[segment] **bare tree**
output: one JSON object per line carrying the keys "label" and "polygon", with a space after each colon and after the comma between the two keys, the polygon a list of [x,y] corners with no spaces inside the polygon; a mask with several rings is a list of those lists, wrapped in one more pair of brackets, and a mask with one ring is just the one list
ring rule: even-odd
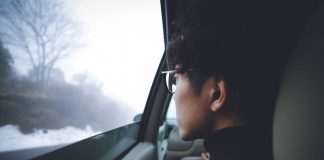
{"label": "bare tree", "polygon": [[10,53],[8,49],[4,48],[1,39],[0,42],[0,84],[4,84],[8,79],[12,73],[12,68],[13,60]]}
{"label": "bare tree", "polygon": [[80,37],[80,23],[77,21],[66,15],[62,1],[58,0],[0,0],[0,36],[3,40],[3,42],[18,49],[27,56],[33,68],[32,68],[35,73],[35,80],[42,84],[46,84],[50,78],[55,64],[61,59],[72,53],[71,51],[76,48]]}

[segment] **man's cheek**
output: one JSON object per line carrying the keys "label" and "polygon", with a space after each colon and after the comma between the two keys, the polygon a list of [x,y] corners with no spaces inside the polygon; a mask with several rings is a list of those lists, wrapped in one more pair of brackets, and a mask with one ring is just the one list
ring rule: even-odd
{"label": "man's cheek", "polygon": [[188,119],[187,118],[188,114],[186,113],[186,109],[185,111],[183,107],[185,106],[179,105],[176,104],[176,111],[177,121],[180,127],[186,127],[186,125],[184,124],[188,123]]}

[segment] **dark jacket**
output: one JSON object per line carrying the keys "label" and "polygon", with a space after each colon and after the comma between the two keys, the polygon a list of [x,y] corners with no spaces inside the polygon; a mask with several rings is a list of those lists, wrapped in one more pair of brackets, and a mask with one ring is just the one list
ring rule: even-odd
{"label": "dark jacket", "polygon": [[272,134],[271,129],[262,126],[262,127],[254,125],[244,125],[222,129],[216,132],[211,134],[205,138],[204,145],[206,149],[210,154],[212,160],[273,160],[272,147]]}

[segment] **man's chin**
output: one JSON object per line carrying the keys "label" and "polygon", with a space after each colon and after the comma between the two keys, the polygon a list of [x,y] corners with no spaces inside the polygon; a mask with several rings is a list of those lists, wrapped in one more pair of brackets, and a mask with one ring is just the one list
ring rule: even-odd
{"label": "man's chin", "polygon": [[180,136],[182,140],[187,141],[191,141],[197,139],[201,138],[200,137],[196,135],[189,133],[191,132],[185,131],[182,129],[180,129]]}

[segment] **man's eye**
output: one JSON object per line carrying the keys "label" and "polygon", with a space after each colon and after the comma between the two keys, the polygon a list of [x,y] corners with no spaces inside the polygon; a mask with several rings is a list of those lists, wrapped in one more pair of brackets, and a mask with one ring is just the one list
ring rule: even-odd
{"label": "man's eye", "polygon": [[174,76],[176,80],[179,76],[179,73],[175,73]]}
{"label": "man's eye", "polygon": [[176,81],[178,76],[177,75],[176,73],[171,73],[170,76],[170,83],[174,85],[176,85]]}

